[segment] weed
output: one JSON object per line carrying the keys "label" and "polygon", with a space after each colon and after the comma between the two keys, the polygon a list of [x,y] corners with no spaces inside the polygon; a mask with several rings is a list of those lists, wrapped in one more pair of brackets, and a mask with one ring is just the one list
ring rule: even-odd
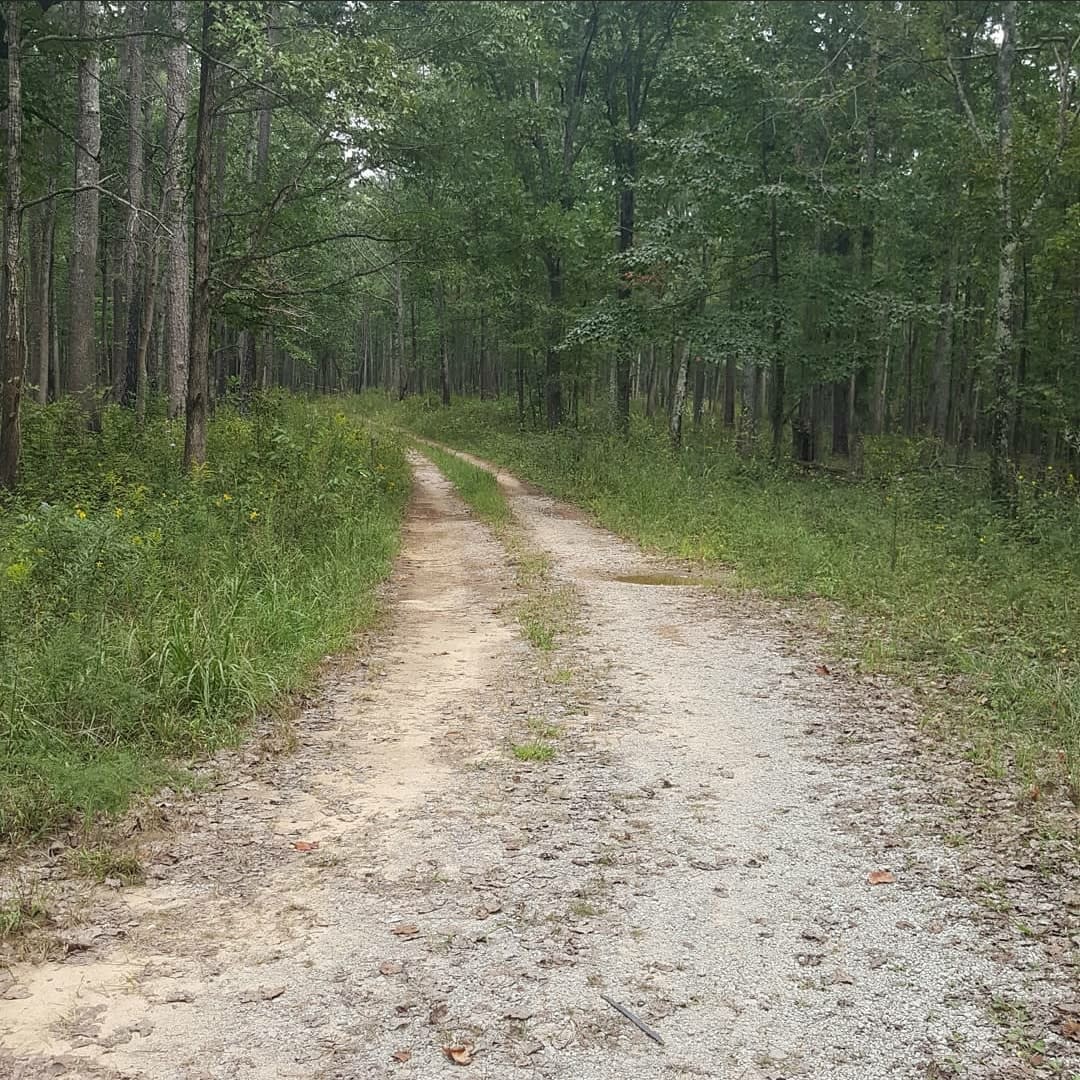
{"label": "weed", "polygon": [[554,756],[554,749],[550,744],[537,739],[512,746],[512,753],[517,760],[525,762],[549,762]]}
{"label": "weed", "polygon": [[12,939],[31,930],[40,928],[47,923],[49,916],[43,900],[33,892],[16,894],[0,902],[0,941]]}
{"label": "weed", "polygon": [[540,718],[532,718],[528,720],[527,725],[530,731],[537,740],[545,740],[560,738],[564,733],[563,729],[557,725],[550,724]]}
{"label": "weed", "polygon": [[68,854],[68,863],[74,873],[101,883],[111,879],[120,881],[125,886],[140,884],[144,879],[144,873],[141,861],[136,853],[117,850],[108,846],[74,848]]}

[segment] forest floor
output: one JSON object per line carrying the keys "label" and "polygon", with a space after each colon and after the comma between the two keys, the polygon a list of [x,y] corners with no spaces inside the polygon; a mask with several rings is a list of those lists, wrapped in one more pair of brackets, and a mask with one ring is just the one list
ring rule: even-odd
{"label": "forest floor", "polygon": [[[415,491],[383,627],[356,656],[338,661],[284,740],[280,731],[215,758],[202,791],[187,798],[165,791],[127,818],[127,840],[147,871],[145,884],[89,886],[66,875],[63,838],[13,870],[26,890],[43,889],[56,925],[24,940],[0,969],[0,1077],[267,1078],[437,1077],[462,1066],[489,1080],[522,1075],[559,1079],[710,1078],[1080,1077],[1077,868],[1070,857],[1076,819],[1066,807],[1040,807],[1037,818],[1007,784],[989,782],[922,730],[912,699],[883,679],[857,676],[830,659],[802,613],[694,576],[693,568],[650,557],[543,494],[501,475],[523,544],[549,557],[544,584],[574,609],[573,628],[548,652],[531,647],[515,617],[524,589],[509,549],[469,511],[433,465],[414,459]],[[600,996],[622,1003],[663,1037],[655,1044]]]}

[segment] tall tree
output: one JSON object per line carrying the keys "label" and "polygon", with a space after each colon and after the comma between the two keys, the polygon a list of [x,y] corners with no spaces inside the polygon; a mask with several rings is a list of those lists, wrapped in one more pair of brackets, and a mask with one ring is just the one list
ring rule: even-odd
{"label": "tall tree", "polygon": [[24,372],[24,362],[20,312],[21,204],[22,103],[21,60],[21,0],[9,0],[4,6],[7,53],[7,111],[5,155],[6,179],[3,220],[4,230],[3,277],[2,286],[4,298],[3,321],[4,352],[0,388],[0,488],[13,489],[17,483],[21,442],[20,410]]}
{"label": "tall tree", "polygon": [[210,402],[211,268],[210,264],[211,214],[211,177],[214,149],[213,145],[216,71],[214,51],[214,30],[216,19],[216,5],[213,0],[203,0],[200,63],[200,75],[193,180],[194,252],[193,268],[194,280],[190,326],[185,438],[183,461],[185,468],[204,463],[206,459],[206,441]]}
{"label": "tall tree", "polygon": [[97,397],[97,359],[95,337],[95,311],[97,256],[99,232],[101,121],[100,98],[101,62],[99,35],[101,8],[100,0],[80,0],[79,30],[80,48],[77,70],[74,215],[69,288],[69,348],[68,389],[94,428],[99,422],[99,405]]}

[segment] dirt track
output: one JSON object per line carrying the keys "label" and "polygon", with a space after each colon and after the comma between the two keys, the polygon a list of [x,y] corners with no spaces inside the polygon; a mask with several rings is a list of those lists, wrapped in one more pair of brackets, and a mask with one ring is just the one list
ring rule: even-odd
{"label": "dirt track", "polygon": [[[444,1047],[464,1047],[473,1076],[631,1080],[640,1077],[784,1078],[1021,1077],[1056,1057],[1065,1076],[1080,1068],[1079,1045],[1051,1032],[1040,1064],[991,997],[1038,1019],[1063,999],[1068,975],[1004,953],[969,900],[938,885],[959,875],[961,855],[920,828],[909,762],[915,738],[906,701],[884,688],[869,702],[842,692],[789,637],[778,613],[698,585],[648,584],[679,575],[546,497],[501,478],[529,544],[550,553],[555,581],[575,590],[581,631],[547,661],[522,641],[513,618],[514,574],[506,554],[428,462],[415,462],[416,494],[389,600],[390,624],[361,662],[328,678],[323,696],[298,718],[296,753],[275,759],[228,758],[223,784],[192,800],[160,799],[170,830],[147,846],[148,885],[90,894],[65,961],[16,966],[0,995],[0,1076],[192,1078],[436,1077],[455,1071]],[[542,732],[556,752],[549,762],[518,762],[510,750]],[[621,1001],[663,1036],[654,1044],[599,997]],[[888,869],[896,881],[870,886],[868,873]]]}

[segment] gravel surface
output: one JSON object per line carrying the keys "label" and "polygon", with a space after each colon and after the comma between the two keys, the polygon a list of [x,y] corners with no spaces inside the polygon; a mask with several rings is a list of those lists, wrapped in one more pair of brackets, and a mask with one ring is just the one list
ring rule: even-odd
{"label": "gravel surface", "polygon": [[[709,586],[676,583],[684,569],[658,562],[507,476],[500,477],[530,544],[551,554],[553,585],[572,588],[579,604],[578,632],[550,659],[523,643],[514,623],[515,577],[505,553],[428,462],[415,461],[416,494],[389,600],[391,619],[360,662],[343,663],[296,722],[297,748],[288,756],[222,755],[216,787],[195,797],[160,794],[141,849],[151,872],[146,886],[81,893],[57,874],[49,884],[72,912],[61,959],[0,967],[0,1077],[269,1078],[438,1077],[462,1068],[488,1080],[524,1075],[563,1080],[710,1077],[737,1080],[1070,1076],[1080,1073],[1080,1047],[1067,1023],[1079,994],[1067,930],[1028,949],[959,884],[971,878],[971,847],[945,843],[917,760],[922,746],[909,700],[886,685],[853,687],[817,664],[813,642],[794,641],[783,612]],[[511,750],[542,731],[556,752],[548,762],[518,762]],[[600,997],[622,1003],[664,1039],[657,1045]]]}

